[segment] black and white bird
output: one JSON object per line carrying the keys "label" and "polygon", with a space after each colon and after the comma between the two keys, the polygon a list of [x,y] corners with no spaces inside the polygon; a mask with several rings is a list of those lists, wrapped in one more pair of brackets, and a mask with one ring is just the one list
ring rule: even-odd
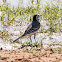
{"label": "black and white bird", "polygon": [[30,39],[31,41],[31,36],[34,35],[34,40],[35,38],[35,36],[40,27],[39,17],[42,15],[34,15],[33,17],[33,21],[32,22],[25,31],[24,34],[13,41],[14,42],[23,37],[28,35],[29,37],[30,35]]}

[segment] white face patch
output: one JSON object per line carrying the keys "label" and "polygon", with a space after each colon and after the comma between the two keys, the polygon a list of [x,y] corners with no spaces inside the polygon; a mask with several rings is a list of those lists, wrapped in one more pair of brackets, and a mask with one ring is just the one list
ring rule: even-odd
{"label": "white face patch", "polygon": [[37,15],[36,18],[36,20],[39,20],[39,15]]}

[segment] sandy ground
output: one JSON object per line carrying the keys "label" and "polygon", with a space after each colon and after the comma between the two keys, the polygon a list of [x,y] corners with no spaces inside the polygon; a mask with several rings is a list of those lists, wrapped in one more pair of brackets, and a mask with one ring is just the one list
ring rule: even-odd
{"label": "sandy ground", "polygon": [[23,52],[22,50],[18,49],[16,50],[0,50],[0,62],[62,62],[62,54],[54,53],[53,54],[52,50],[45,51],[45,50],[38,51],[38,53],[34,54],[33,53]]}

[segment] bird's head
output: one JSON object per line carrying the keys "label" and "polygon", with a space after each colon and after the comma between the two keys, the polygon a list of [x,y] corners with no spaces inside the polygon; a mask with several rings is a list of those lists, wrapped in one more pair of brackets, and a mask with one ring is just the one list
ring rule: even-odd
{"label": "bird's head", "polygon": [[40,19],[38,18],[42,15],[34,15],[33,17],[33,21],[36,21]]}

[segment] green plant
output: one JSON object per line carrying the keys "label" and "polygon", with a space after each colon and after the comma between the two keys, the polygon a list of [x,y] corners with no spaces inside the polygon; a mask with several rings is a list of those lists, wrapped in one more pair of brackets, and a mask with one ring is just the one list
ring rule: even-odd
{"label": "green plant", "polygon": [[7,30],[5,29],[0,31],[0,36],[1,38],[5,38],[5,40],[8,36],[9,35]]}

